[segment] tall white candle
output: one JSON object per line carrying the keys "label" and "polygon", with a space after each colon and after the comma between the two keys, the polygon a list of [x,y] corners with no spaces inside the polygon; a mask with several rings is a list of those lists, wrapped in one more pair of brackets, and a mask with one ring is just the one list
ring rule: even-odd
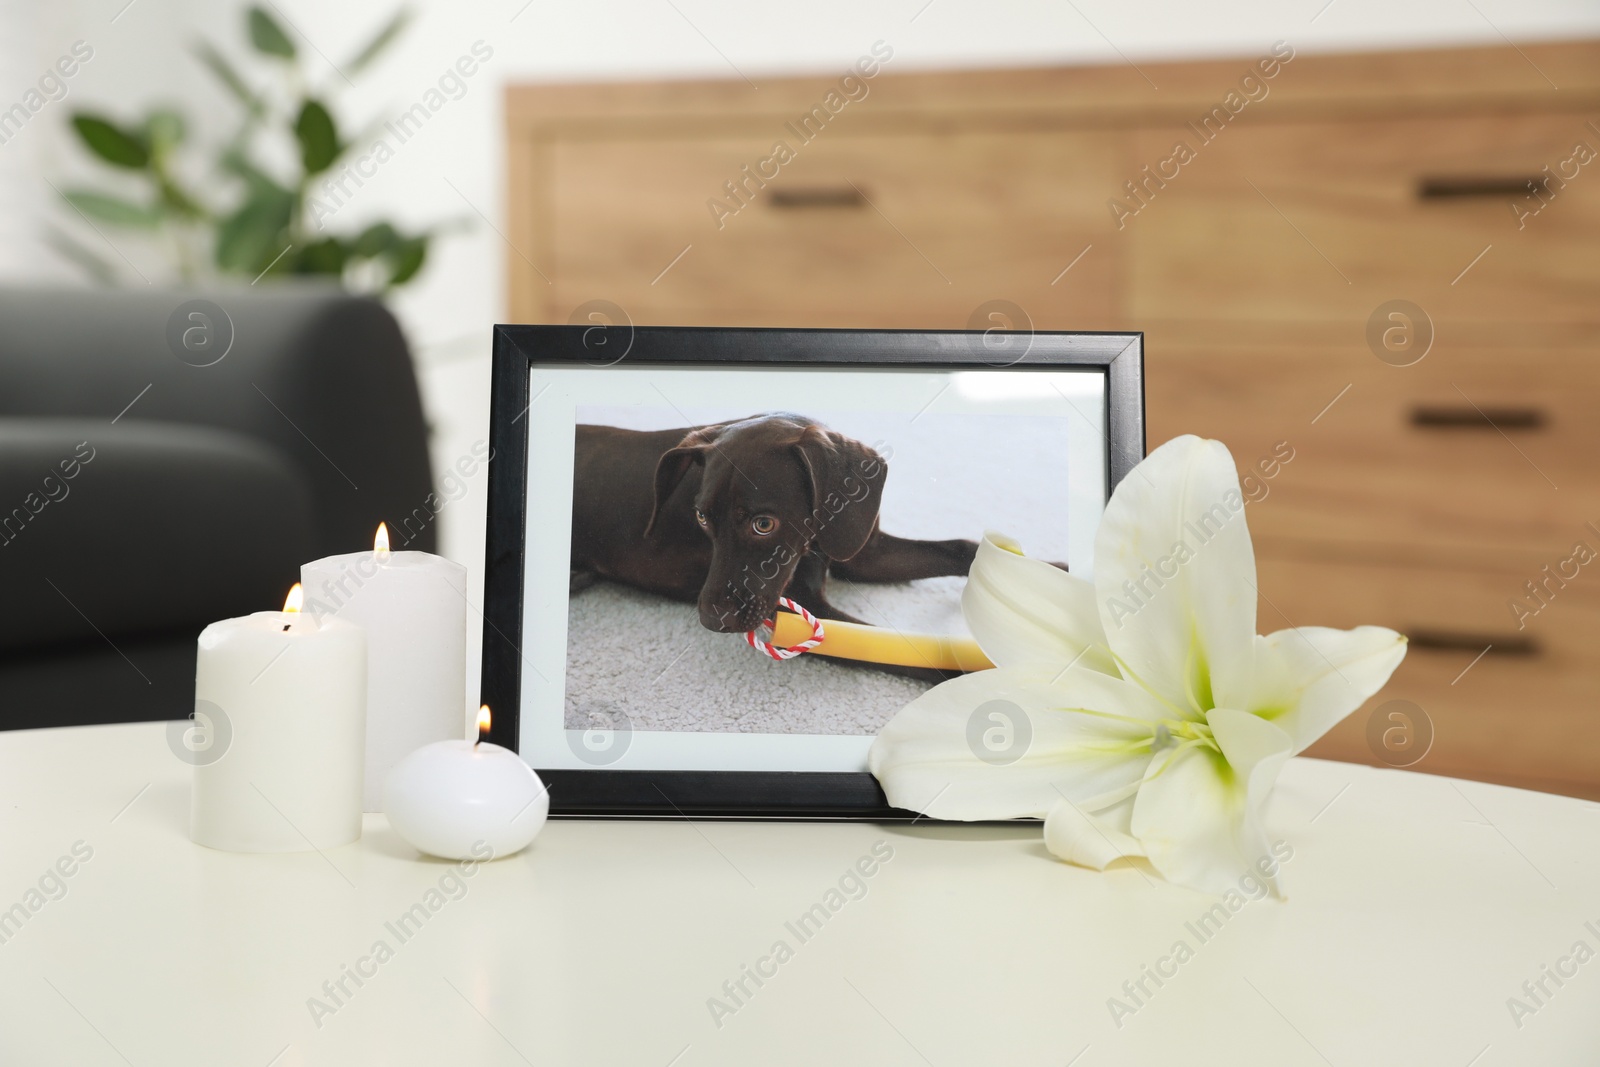
{"label": "tall white candle", "polygon": [[463,736],[466,710],[466,568],[442,557],[417,551],[389,551],[386,526],[380,524],[374,550],[328,557],[303,565],[301,575],[307,593],[307,611],[356,623],[366,631],[368,654],[367,727],[364,810],[383,811],[383,787],[389,771],[406,755],[425,744]]}
{"label": "tall white candle", "polygon": [[361,834],[366,670],[365,637],[360,627],[335,619],[320,620],[299,611],[297,584],[284,611],[266,611],[210,624],[199,636],[196,681],[196,716],[216,738],[217,750],[195,765],[191,807],[191,839],[202,845],[235,852],[288,852],[332,848],[358,840]]}

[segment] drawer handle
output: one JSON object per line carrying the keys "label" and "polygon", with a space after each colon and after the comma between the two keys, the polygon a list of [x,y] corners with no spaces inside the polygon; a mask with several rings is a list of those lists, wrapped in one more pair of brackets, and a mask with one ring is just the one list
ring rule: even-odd
{"label": "drawer handle", "polygon": [[1407,632],[1409,647],[1418,651],[1459,652],[1481,653],[1490,645],[1496,655],[1527,657],[1537,656],[1542,651],[1539,644],[1532,636],[1524,635],[1474,633],[1418,628]]}
{"label": "drawer handle", "polygon": [[768,202],[772,208],[785,210],[824,209],[856,209],[866,206],[865,195],[852,184],[838,187],[808,187],[776,189],[769,194]]}
{"label": "drawer handle", "polygon": [[1531,177],[1440,177],[1419,179],[1417,186],[1417,198],[1423,200],[1450,200],[1455,199],[1521,197],[1533,192],[1544,178],[1541,174]]}
{"label": "drawer handle", "polygon": [[1412,408],[1409,418],[1412,426],[1421,429],[1465,429],[1538,430],[1544,428],[1548,421],[1545,411],[1537,407],[1519,407],[1479,408],[1471,406],[1432,406],[1420,405]]}

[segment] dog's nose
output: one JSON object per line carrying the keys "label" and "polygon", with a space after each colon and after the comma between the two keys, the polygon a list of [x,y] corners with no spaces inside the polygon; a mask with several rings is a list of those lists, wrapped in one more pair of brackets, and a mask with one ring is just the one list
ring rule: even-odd
{"label": "dog's nose", "polygon": [[741,606],[729,605],[702,605],[699,610],[699,616],[702,626],[713,632],[722,633],[744,633],[757,627],[761,622],[758,611]]}

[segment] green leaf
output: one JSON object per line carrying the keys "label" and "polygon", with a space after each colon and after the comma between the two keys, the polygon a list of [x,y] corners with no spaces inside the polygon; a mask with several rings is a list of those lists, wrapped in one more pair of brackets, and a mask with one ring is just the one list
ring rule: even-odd
{"label": "green leaf", "polygon": [[220,166],[225,170],[243,179],[249,186],[252,195],[263,193],[275,193],[284,197],[293,196],[289,190],[255,165],[240,149],[230,149],[224,153],[220,159]]}
{"label": "green leaf", "polygon": [[296,49],[292,41],[274,19],[260,6],[252,6],[248,13],[248,28],[251,41],[255,48],[262,53],[292,59],[296,56]]}
{"label": "green leaf", "polygon": [[64,200],[88,217],[120,226],[155,228],[162,222],[162,212],[159,207],[141,205],[114,196],[88,191],[74,191],[63,192]]}
{"label": "green leaf", "polygon": [[429,238],[426,235],[403,240],[388,256],[391,270],[388,286],[392,287],[401,285],[410,280],[420,271],[425,261]]}
{"label": "green leaf", "polygon": [[407,26],[412,17],[412,12],[407,8],[401,7],[391,16],[389,20],[359,52],[346,64],[345,69],[350,74],[359,73],[379,56]]}
{"label": "green leaf", "polygon": [[101,117],[84,113],[75,113],[72,119],[72,125],[85,145],[103,160],[114,165],[131,169],[142,169],[148,165],[150,156],[148,147],[139,134],[124,129]]}
{"label": "green leaf", "polygon": [[307,175],[315,174],[327,169],[337,158],[341,150],[332,116],[322,104],[315,100],[307,100],[302,107],[295,124],[295,133],[300,145],[302,162]]}
{"label": "green leaf", "polygon": [[168,176],[163,176],[158,182],[158,191],[162,204],[172,213],[182,218],[194,220],[208,218],[208,211],[197,197],[185,190]]}
{"label": "green leaf", "polygon": [[254,276],[264,270],[287,245],[286,235],[294,203],[293,195],[264,188],[253,191],[251,196],[219,226],[214,256],[217,266],[224,271]]}
{"label": "green leaf", "polygon": [[371,225],[356,238],[351,247],[351,255],[363,258],[374,258],[386,252],[401,241],[400,236],[389,223],[384,222]]}
{"label": "green leaf", "polygon": [[341,275],[348,257],[348,251],[345,245],[337,238],[330,237],[307,245],[298,251],[295,268],[295,272],[301,274],[312,274]]}
{"label": "green leaf", "polygon": [[259,103],[255,93],[226,58],[209,41],[201,40],[192,45],[192,50],[196,56],[235,97],[239,102],[252,109],[258,107]]}
{"label": "green leaf", "polygon": [[144,127],[144,135],[154,154],[164,152],[182,143],[186,133],[185,122],[181,114],[169,109],[157,109],[147,117]]}

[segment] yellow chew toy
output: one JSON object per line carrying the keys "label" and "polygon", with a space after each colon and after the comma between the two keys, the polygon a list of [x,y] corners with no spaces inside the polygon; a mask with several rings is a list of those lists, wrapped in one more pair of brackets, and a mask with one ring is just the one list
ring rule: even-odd
{"label": "yellow chew toy", "polygon": [[[833,620],[821,620],[825,634],[823,642],[807,654],[886,664],[967,672],[989,669],[995,666],[972,639],[943,635],[902,633],[891,629]],[[811,636],[811,626],[797,615],[781,611],[776,614],[771,643],[782,648],[796,644]]]}

